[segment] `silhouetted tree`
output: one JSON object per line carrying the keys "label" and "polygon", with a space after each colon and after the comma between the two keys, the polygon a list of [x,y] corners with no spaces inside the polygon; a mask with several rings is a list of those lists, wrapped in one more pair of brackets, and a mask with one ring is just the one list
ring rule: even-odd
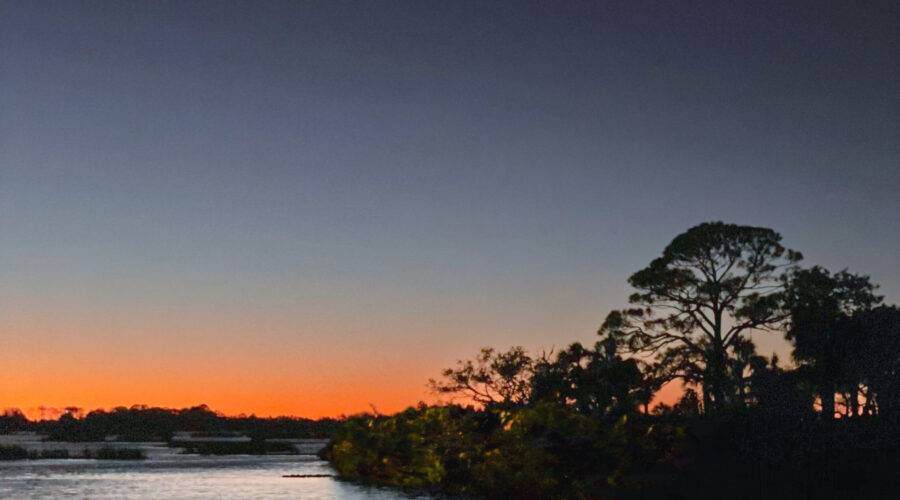
{"label": "silhouetted tree", "polygon": [[679,400],[673,407],[674,413],[682,415],[699,415],[702,411],[702,404],[698,395],[693,389],[687,388],[682,396]]}
{"label": "silhouetted tree", "polygon": [[532,400],[552,401],[572,407],[582,414],[598,416],[630,413],[640,405],[648,404],[655,389],[644,378],[637,359],[622,359],[617,352],[615,342],[598,343],[592,349],[586,349],[579,343],[575,343],[557,354],[555,359],[539,359],[534,370]]}
{"label": "silhouetted tree", "polygon": [[507,352],[496,352],[493,348],[485,347],[474,360],[457,361],[457,367],[445,369],[442,373],[443,380],[429,379],[428,385],[436,394],[449,394],[455,397],[464,397],[482,405],[519,405],[527,403],[530,393],[534,361],[520,346],[510,348]]}
{"label": "silhouetted tree", "polygon": [[[856,401],[858,391],[859,377],[854,377],[850,367],[858,361],[866,338],[852,319],[854,314],[869,310],[883,299],[873,293],[877,287],[870,282],[868,276],[850,274],[846,270],[833,274],[818,266],[808,269],[796,270],[790,277],[786,293],[786,307],[791,312],[786,337],[794,343],[794,360],[811,367],[821,402],[823,418],[832,419],[835,413],[835,393],[842,387],[848,390],[849,399]],[[854,407],[849,413],[857,414]]]}
{"label": "silhouetted tree", "polygon": [[775,328],[786,318],[782,307],[784,272],[802,258],[800,254],[781,245],[781,236],[771,229],[713,222],[701,224],[676,237],[650,265],[632,275],[628,281],[637,291],[628,299],[636,308],[610,313],[599,332],[601,336],[614,338],[631,353],[656,353],[661,373],[668,378],[682,377],[688,382],[701,381],[704,391],[704,407],[722,408],[727,402],[740,399],[740,393],[729,373],[729,363],[748,331]]}
{"label": "silhouetted tree", "polygon": [[849,355],[846,371],[848,376],[865,389],[864,396],[865,402],[861,410],[866,414],[879,414],[895,420],[900,419],[900,309],[896,306],[881,306],[872,309],[856,311],[849,320],[848,329],[854,333],[854,349]]}
{"label": "silhouetted tree", "polygon": [[6,408],[0,416],[0,434],[6,434],[24,429],[28,423],[28,420],[20,409],[16,408]]}
{"label": "silhouetted tree", "polygon": [[778,366],[778,357],[774,353],[770,359],[760,356],[754,356],[750,361],[749,398],[757,408],[770,415],[791,416],[802,416],[813,413],[814,392],[810,382],[810,377],[807,366],[802,366],[792,369],[785,369]]}

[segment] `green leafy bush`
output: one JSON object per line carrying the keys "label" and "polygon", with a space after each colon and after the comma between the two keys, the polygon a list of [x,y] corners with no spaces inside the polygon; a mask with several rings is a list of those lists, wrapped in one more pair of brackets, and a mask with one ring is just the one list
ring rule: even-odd
{"label": "green leafy bush", "polygon": [[584,498],[591,489],[630,486],[639,483],[628,478],[670,458],[684,436],[683,431],[670,425],[635,423],[624,417],[614,421],[590,418],[564,407],[548,403],[525,409],[476,411],[455,406],[414,407],[391,417],[360,416],[349,419],[336,433],[322,453],[343,478],[364,480],[405,489],[429,489],[499,498]]}

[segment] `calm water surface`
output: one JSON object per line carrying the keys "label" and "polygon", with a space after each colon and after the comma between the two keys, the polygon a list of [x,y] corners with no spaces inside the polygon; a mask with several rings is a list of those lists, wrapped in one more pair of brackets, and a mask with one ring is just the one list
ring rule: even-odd
{"label": "calm water surface", "polygon": [[0,462],[0,499],[60,498],[125,499],[359,499],[394,500],[410,498],[394,491],[340,482],[332,478],[284,478],[286,474],[333,474],[328,464],[311,455],[205,457],[193,455],[182,455],[161,445],[141,444],[149,459],[140,461],[103,461],[80,459]]}

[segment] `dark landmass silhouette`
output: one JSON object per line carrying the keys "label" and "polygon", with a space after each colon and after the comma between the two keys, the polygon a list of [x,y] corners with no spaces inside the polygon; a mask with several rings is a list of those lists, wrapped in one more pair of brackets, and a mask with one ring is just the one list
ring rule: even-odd
{"label": "dark landmass silhouette", "polygon": [[28,431],[46,435],[48,441],[92,442],[108,440],[139,442],[144,441],[172,441],[177,433],[190,433],[196,436],[214,437],[244,435],[256,442],[272,439],[328,438],[340,424],[340,420],[327,418],[316,420],[294,417],[276,417],[264,418],[252,416],[229,417],[215,412],[205,405],[179,409],[158,408],[138,405],[129,408],[121,407],[110,410],[95,410],[83,415],[65,413],[58,418],[36,421],[29,420],[20,410],[6,410],[0,417],[0,434]]}
{"label": "dark landmass silhouette", "polygon": [[[658,258],[631,276],[630,308],[610,312],[598,332],[600,339],[593,347],[575,343],[561,351],[531,355],[519,346],[504,352],[485,347],[473,360],[462,360],[427,383],[435,393],[469,405],[422,405],[394,415],[359,415],[341,425],[321,453],[343,477],[406,489],[493,498],[584,498],[747,499],[900,498],[900,349],[900,308],[884,305],[868,276],[798,266],[802,255],[781,245],[781,236],[771,229],[715,222],[698,225],[675,237]],[[790,364],[759,354],[749,332],[782,336],[794,345]],[[654,392],[675,379],[687,388],[678,403],[649,408]]]}

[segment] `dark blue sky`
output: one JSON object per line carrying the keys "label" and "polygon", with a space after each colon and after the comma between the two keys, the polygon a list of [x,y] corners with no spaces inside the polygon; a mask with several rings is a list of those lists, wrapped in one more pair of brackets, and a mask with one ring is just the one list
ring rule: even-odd
{"label": "dark blue sky", "polygon": [[[0,330],[72,350],[78,336],[109,344],[116,355],[145,353],[157,344],[188,350],[215,342],[223,360],[242,356],[248,335],[281,350],[291,338],[312,342],[335,360],[349,349],[366,351],[373,367],[359,376],[392,382],[401,376],[383,366],[423,363],[420,379],[484,344],[542,346],[589,340],[608,310],[625,304],[628,276],[657,256],[673,236],[697,223],[714,220],[773,227],[812,264],[870,274],[891,302],[900,301],[900,160],[900,7],[894,2],[172,2],[0,2]],[[37,354],[40,345],[24,344],[17,347]]]}

